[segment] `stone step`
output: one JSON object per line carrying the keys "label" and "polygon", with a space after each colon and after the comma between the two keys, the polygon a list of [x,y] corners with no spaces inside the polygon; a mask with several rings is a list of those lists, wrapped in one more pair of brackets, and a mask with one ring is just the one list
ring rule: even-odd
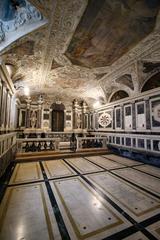
{"label": "stone step", "polygon": [[75,152],[67,151],[58,151],[60,152],[52,151],[39,152],[27,153],[18,153],[14,161],[18,162],[25,161],[29,161],[46,160],[57,159],[69,157],[74,157],[89,156],[93,156],[98,154],[99,155],[104,154],[108,154],[111,152],[105,148],[106,149],[101,148],[103,149],[84,149],[80,151]]}

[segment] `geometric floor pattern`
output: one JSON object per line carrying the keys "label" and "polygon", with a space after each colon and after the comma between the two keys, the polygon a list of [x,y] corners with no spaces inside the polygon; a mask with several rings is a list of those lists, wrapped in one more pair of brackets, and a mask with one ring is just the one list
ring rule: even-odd
{"label": "geometric floor pattern", "polygon": [[58,160],[38,161],[26,163],[18,163],[10,168],[10,173],[1,187],[0,222],[0,240],[58,240],[62,239],[67,240],[95,240],[106,239],[115,240],[124,239],[129,240],[160,239],[160,169],[149,165],[111,154],[101,156],[67,158]]}

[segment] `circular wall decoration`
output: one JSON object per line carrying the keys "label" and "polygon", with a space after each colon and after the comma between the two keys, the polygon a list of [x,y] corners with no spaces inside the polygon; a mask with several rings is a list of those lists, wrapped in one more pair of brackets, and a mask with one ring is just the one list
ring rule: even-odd
{"label": "circular wall decoration", "polygon": [[153,111],[154,119],[159,122],[160,122],[160,104],[158,104],[158,105],[154,107],[154,113]]}
{"label": "circular wall decoration", "polygon": [[112,122],[112,118],[110,114],[106,113],[104,113],[100,115],[98,121],[98,122],[102,127],[106,127]]}

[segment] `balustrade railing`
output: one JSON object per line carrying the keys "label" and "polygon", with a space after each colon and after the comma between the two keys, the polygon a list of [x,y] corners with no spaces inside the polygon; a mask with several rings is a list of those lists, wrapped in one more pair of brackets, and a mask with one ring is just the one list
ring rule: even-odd
{"label": "balustrade railing", "polygon": [[77,150],[87,148],[106,148],[107,146],[107,144],[106,137],[77,137]]}
{"label": "balustrade railing", "polygon": [[37,152],[50,150],[55,151],[53,150],[57,151],[59,150],[60,140],[60,138],[26,138],[24,139],[17,139],[17,152]]}
{"label": "balustrade railing", "polygon": [[140,134],[130,134],[112,133],[104,133],[92,132],[92,135],[99,136],[106,136],[108,146],[109,145],[114,146],[120,148],[128,149],[129,150],[133,150],[144,151],[149,153],[160,154],[160,137],[159,135],[155,135],[147,134],[148,135]]}
{"label": "balustrade railing", "polygon": [[10,150],[16,143],[16,133],[10,133],[8,134],[0,135],[0,158]]}
{"label": "balustrade railing", "polygon": [[16,133],[8,133],[10,134],[6,134],[0,135],[0,178],[3,175],[6,169],[9,164],[14,158],[16,150]]}
{"label": "balustrade railing", "polygon": [[18,140],[20,138],[26,138],[24,139],[28,138],[26,139],[31,138],[39,138],[37,139],[44,138],[60,138],[61,140],[61,142],[69,142],[72,135],[72,132],[37,132],[39,131],[35,132],[27,132],[23,131],[25,132],[18,132],[17,135]]}

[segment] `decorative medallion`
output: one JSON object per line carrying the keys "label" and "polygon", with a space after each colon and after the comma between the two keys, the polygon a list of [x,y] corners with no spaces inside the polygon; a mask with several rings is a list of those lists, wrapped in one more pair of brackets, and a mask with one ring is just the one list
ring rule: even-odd
{"label": "decorative medallion", "polygon": [[160,104],[158,104],[158,105],[154,107],[154,113],[153,111],[154,119],[159,122],[160,122]]}
{"label": "decorative medallion", "polygon": [[102,127],[106,127],[112,122],[112,118],[110,114],[106,113],[104,113],[100,115],[98,121],[98,122]]}

